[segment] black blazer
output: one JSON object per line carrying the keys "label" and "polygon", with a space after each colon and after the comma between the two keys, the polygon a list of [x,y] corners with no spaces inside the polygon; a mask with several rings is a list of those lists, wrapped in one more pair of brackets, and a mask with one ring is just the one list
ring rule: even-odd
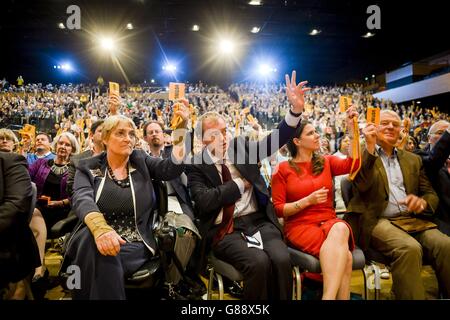
{"label": "black blazer", "polygon": [[447,169],[444,165],[450,154],[450,133],[445,132],[436,143],[433,149],[427,148],[427,150],[420,150],[416,153],[421,156],[426,174],[439,197],[439,205],[437,211],[437,217],[443,220],[448,224],[450,224],[450,175]]}
{"label": "black blazer", "polygon": [[68,167],[68,174],[66,187],[66,191],[70,198],[73,194],[74,178],[75,178],[76,168],[78,167],[80,160],[85,159],[92,157],[93,153],[92,150],[87,150],[79,154],[73,155],[70,160]]}
{"label": "black blazer", "polygon": [[41,265],[39,254],[36,242],[32,232],[28,225],[31,218],[31,207],[32,193],[31,180],[27,168],[27,162],[24,157],[13,153],[8,153],[0,152],[0,286],[8,282],[16,282],[22,279],[37,267]]}
{"label": "black blazer", "polygon": [[[184,166],[175,164],[169,159],[163,159],[151,157],[141,150],[134,150],[129,159],[132,168],[130,175],[132,186],[133,199],[135,204],[135,213],[138,230],[148,248],[155,253],[156,249],[156,243],[152,233],[153,213],[153,209],[156,203],[154,197],[155,194],[151,179],[162,180],[170,180],[178,176],[183,172]],[[74,192],[72,199],[72,203],[73,209],[80,220],[83,221],[86,215],[91,212],[98,212],[100,211],[95,201],[96,196],[107,168],[106,152],[99,155],[86,159],[80,161],[75,177]]]}
{"label": "black blazer", "polygon": [[[238,186],[232,181],[222,184],[218,171],[205,149],[193,158],[193,164],[186,166],[186,171],[188,175],[188,186],[191,191],[191,195],[194,201],[200,234],[202,235],[201,256],[203,259],[210,249],[211,241],[217,230],[214,228],[214,222],[223,207],[236,202],[241,196]],[[281,238],[283,235],[282,229],[278,222],[272,202],[270,197],[270,193],[260,173],[258,162],[274,153],[290,139],[295,132],[295,128],[288,126],[284,120],[279,124],[278,134],[270,134],[259,142],[250,141],[246,138],[240,137],[234,138],[230,144],[228,153],[231,160],[241,175],[247,180],[253,184],[255,194],[259,207],[259,211],[266,214],[269,221],[273,223],[280,231]],[[278,140],[278,145],[272,145],[273,138]]]}

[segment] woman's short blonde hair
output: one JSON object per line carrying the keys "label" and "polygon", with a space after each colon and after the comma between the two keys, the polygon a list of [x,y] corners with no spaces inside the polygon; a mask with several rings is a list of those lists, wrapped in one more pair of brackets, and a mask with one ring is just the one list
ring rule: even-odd
{"label": "woman's short blonde hair", "polygon": [[14,150],[16,149],[19,142],[17,137],[12,130],[4,128],[1,128],[0,131],[0,139],[5,138],[9,139],[9,140],[13,141],[14,145],[13,151]]}
{"label": "woman's short blonde hair", "polygon": [[80,147],[79,143],[77,139],[72,133],[68,132],[64,132],[59,135],[55,137],[52,144],[52,148],[53,152],[56,152],[56,147],[58,143],[62,137],[66,137],[70,142],[72,147],[72,151],[71,154],[78,154],[80,151]]}
{"label": "woman's short blonde hair", "polygon": [[113,130],[118,126],[120,122],[124,122],[128,124],[135,130],[136,130],[136,126],[134,122],[129,118],[125,116],[121,115],[116,115],[108,117],[105,121],[104,121],[102,129],[102,136],[101,134],[102,141],[107,140],[108,140]]}

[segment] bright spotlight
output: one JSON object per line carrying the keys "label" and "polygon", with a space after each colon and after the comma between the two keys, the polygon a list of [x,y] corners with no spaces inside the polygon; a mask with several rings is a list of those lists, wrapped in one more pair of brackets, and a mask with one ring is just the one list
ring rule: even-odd
{"label": "bright spotlight", "polygon": [[275,72],[276,72],[276,69],[268,64],[261,64],[259,67],[258,72],[259,70],[259,74],[266,77]]}
{"label": "bright spotlight", "polygon": [[58,28],[61,29],[65,29],[65,25],[61,22],[58,24]]}
{"label": "bright spotlight", "polygon": [[261,0],[252,0],[247,4],[255,6],[260,6],[261,4]]}
{"label": "bright spotlight", "polygon": [[132,23],[128,23],[126,27],[128,30],[133,30],[134,28]]}
{"label": "bright spotlight", "polygon": [[150,79],[152,80],[150,81],[152,84],[156,82],[155,81],[154,79]]}
{"label": "bright spotlight", "polygon": [[55,69],[58,67],[55,65],[52,67]]}
{"label": "bright spotlight", "polygon": [[219,44],[219,48],[222,53],[229,54],[233,52],[235,46],[233,42],[227,39],[222,39]]}
{"label": "bright spotlight", "polygon": [[199,26],[195,24],[194,26],[193,24],[192,31],[199,31],[200,29],[200,27]]}
{"label": "bright spotlight", "polygon": [[176,67],[175,65],[171,63],[166,63],[168,64],[163,65],[162,69],[166,71],[171,73],[175,72],[177,68]]}
{"label": "bright spotlight", "polygon": [[115,48],[115,44],[113,40],[114,39],[108,38],[103,38],[101,39],[100,40],[100,44],[103,49],[109,51],[113,51]]}
{"label": "bright spotlight", "polygon": [[321,30],[315,29],[314,29],[308,34],[312,36],[313,36],[317,35],[321,33]]}
{"label": "bright spotlight", "polygon": [[61,65],[61,69],[62,69],[69,72],[73,71],[73,68],[71,64],[69,63],[65,63]]}
{"label": "bright spotlight", "polygon": [[254,26],[251,30],[251,32],[255,34],[259,32],[260,30],[260,28],[256,26]]}

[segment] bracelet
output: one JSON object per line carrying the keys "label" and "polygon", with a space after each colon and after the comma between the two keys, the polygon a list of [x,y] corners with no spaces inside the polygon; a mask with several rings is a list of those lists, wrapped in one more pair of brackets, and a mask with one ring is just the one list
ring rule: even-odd
{"label": "bracelet", "polygon": [[302,112],[298,113],[294,113],[290,108],[289,111],[289,112],[292,116],[297,117],[301,116]]}

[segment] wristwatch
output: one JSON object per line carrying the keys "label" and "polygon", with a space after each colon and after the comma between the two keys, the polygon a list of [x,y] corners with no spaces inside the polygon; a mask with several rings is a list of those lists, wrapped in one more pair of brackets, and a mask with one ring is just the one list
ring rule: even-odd
{"label": "wristwatch", "polygon": [[292,116],[297,117],[301,116],[302,112],[298,113],[294,113],[290,108],[289,111],[289,112]]}

